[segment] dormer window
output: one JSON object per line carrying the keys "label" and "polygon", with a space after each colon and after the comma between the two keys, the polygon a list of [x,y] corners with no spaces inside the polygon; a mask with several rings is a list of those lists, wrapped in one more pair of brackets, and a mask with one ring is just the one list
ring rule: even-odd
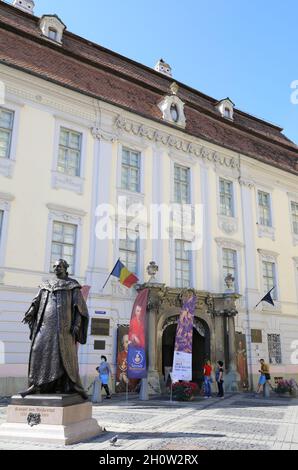
{"label": "dormer window", "polygon": [[40,20],[40,28],[42,32],[42,35],[49,40],[61,45],[62,45],[63,39],[63,34],[66,28],[64,24],[57,15],[44,15]]}
{"label": "dormer window", "polygon": [[58,35],[58,34],[57,30],[53,28],[49,28],[48,33],[48,37],[51,39],[55,41],[57,41]]}
{"label": "dormer window", "polygon": [[171,94],[165,96],[158,104],[158,106],[162,113],[163,120],[169,123],[174,124],[183,128],[187,127],[186,126],[186,119],[185,115],[184,110],[185,103],[177,96],[179,89],[179,87],[175,82],[170,86]]}
{"label": "dormer window", "polygon": [[221,116],[229,120],[233,120],[234,114],[234,110],[235,104],[228,98],[226,98],[216,103],[216,105],[215,105]]}

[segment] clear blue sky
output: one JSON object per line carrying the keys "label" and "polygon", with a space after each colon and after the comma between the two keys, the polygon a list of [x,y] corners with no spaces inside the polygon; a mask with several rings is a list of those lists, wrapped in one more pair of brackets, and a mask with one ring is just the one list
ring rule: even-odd
{"label": "clear blue sky", "polygon": [[148,0],[35,0],[35,13],[39,16],[45,13],[57,13],[71,31],[103,46],[151,67],[161,57],[168,61],[173,68],[174,78],[218,99],[228,96],[233,100],[238,108],[283,126],[287,135],[298,143],[298,105],[293,105],[290,100],[291,92],[290,84],[294,80],[298,80],[298,0],[293,0]]}

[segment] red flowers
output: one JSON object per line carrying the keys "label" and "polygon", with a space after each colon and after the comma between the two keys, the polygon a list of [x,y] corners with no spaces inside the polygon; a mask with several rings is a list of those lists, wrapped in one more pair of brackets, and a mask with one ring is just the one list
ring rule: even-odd
{"label": "red flowers", "polygon": [[182,381],[184,382],[178,382],[173,384],[173,393],[174,397],[178,400],[184,401],[188,401],[193,397],[195,392],[198,390],[198,386],[196,383],[192,382],[188,382]]}

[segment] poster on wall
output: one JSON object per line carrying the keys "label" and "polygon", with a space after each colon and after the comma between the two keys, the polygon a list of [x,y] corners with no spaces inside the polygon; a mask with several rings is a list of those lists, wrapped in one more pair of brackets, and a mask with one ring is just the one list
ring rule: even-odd
{"label": "poster on wall", "polygon": [[127,372],[127,362],[129,330],[129,325],[119,325],[117,335],[117,358],[116,381],[116,393],[125,393],[128,385],[128,392],[138,392],[140,385],[140,381],[136,379],[128,379]]}
{"label": "poster on wall", "polygon": [[242,390],[247,390],[249,387],[248,374],[247,361],[247,357],[246,338],[245,334],[240,333],[236,333],[236,356],[237,370],[240,376],[240,384],[239,384]]}
{"label": "poster on wall", "polygon": [[184,301],[177,327],[174,355],[173,366],[172,381],[176,382],[180,380],[187,381],[192,381],[192,357],[193,335],[194,314],[197,300],[193,293],[189,293],[188,298]]}
{"label": "poster on wall", "polygon": [[147,377],[146,345],[147,306],[149,291],[148,289],[143,289],[138,295],[134,304],[131,317],[129,331],[129,341],[127,361],[128,372],[127,376],[131,379],[142,379]]}

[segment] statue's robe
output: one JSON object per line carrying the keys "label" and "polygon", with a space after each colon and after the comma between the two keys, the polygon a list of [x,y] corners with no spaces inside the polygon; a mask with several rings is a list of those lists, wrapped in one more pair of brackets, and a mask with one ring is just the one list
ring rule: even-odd
{"label": "statue's robe", "polygon": [[[85,394],[80,378],[77,351],[77,343],[86,344],[89,317],[86,303],[81,293],[81,285],[75,280],[68,278],[64,280],[57,280],[41,285],[39,292],[25,316],[25,320],[29,325],[31,333],[30,338],[32,342],[29,363],[28,381],[30,386],[38,387],[45,392],[56,392],[58,387],[58,391],[67,392],[77,392],[83,395]],[[73,333],[73,329],[77,325],[75,337]],[[51,383],[54,387],[51,391]]]}

